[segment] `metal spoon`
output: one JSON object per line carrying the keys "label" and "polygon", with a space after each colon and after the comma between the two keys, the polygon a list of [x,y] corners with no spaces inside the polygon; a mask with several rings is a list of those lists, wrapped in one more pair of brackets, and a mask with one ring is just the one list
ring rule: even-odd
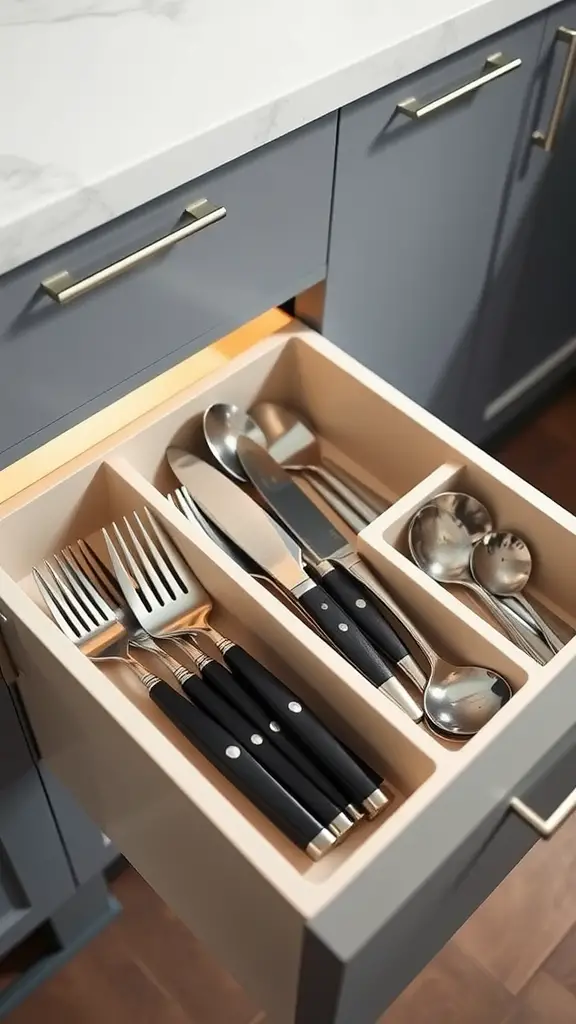
{"label": "metal spoon", "polygon": [[[430,500],[429,504],[433,504],[455,516],[466,528],[473,544],[477,544],[487,534],[493,532],[494,526],[492,518],[487,508],[476,498],[466,493],[450,491],[438,494]],[[516,621],[536,635],[540,633],[536,622],[529,613],[513,595],[507,595],[501,597],[499,602]]]}
{"label": "metal spoon", "polygon": [[504,597],[513,595],[535,622],[540,632],[553,653],[558,653],[563,647],[562,641],[522,593],[523,588],[527,585],[532,571],[532,559],[530,551],[523,539],[510,532],[499,531],[487,534],[474,549],[471,561],[471,570],[476,581],[493,595]]}
{"label": "metal spoon", "polygon": [[431,504],[427,504],[418,510],[410,523],[408,536],[410,551],[415,562],[427,574],[441,583],[466,586],[484,603],[503,630],[523,651],[542,664],[543,660],[541,655],[510,619],[494,597],[475,581],[470,571],[470,561],[474,546],[464,525],[451,513]]}
{"label": "metal spoon", "polygon": [[240,482],[247,482],[247,478],[237,455],[237,439],[241,434],[251,438],[257,443],[265,447],[267,443],[265,436],[256,423],[250,416],[234,405],[223,403],[215,403],[208,407],[203,413],[203,430],[205,439],[212,456],[233,479]]}
{"label": "metal spoon", "polygon": [[357,484],[352,488],[334,473],[322,466],[308,462],[303,464],[303,455],[317,447],[317,438],[309,426],[292,411],[274,403],[268,402],[260,402],[252,410],[253,417],[266,435],[268,449],[275,459],[291,470],[308,474],[312,473],[321,479],[353,509],[356,514],[365,520],[365,525],[373,521],[383,511],[375,506],[374,500],[360,494],[361,485]]}
{"label": "metal spoon", "polygon": [[386,607],[391,614],[403,627],[420,649],[430,666],[430,673],[424,687],[418,679],[417,684],[423,695],[423,706],[427,722],[437,733],[454,738],[465,738],[473,735],[495,715],[513,695],[510,685],[502,676],[492,670],[476,666],[455,666],[438,655],[391,593],[387,592]]}
{"label": "metal spoon", "polygon": [[[223,403],[215,403],[207,408],[203,415],[203,429],[205,440],[214,459],[235,481],[246,483],[247,479],[237,454],[237,440],[240,435],[249,436],[257,443],[264,447],[268,446],[267,438],[251,416],[234,405]],[[368,520],[360,516],[342,499],[302,466],[287,466],[288,469],[301,471],[301,474],[328,504],[350,527],[356,533],[360,532],[367,524]]]}

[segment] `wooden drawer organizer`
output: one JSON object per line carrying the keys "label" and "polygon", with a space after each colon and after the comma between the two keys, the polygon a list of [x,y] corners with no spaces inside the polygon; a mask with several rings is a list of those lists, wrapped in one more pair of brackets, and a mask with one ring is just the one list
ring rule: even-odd
{"label": "wooden drawer organizer", "polygon": [[[541,668],[461,600],[423,575],[404,555],[404,527],[412,511],[429,495],[457,484],[485,500],[501,524],[527,536],[535,552],[534,594],[574,631],[576,603],[570,568],[576,553],[576,520],[319,336],[294,322],[211,376],[146,415],[5,504],[0,525],[0,610],[6,618],[6,637],[21,675],[20,687],[44,758],[104,831],[164,899],[281,1024],[369,1024],[431,955],[511,866],[505,860],[482,873],[481,887],[467,887],[462,880],[505,829],[520,830],[517,857],[534,842],[534,834],[508,810],[510,796],[523,795],[559,755],[576,715],[572,693],[574,642]],[[380,769],[397,794],[388,814],[358,827],[353,836],[318,864],[312,864],[194,750],[155,707],[129,672],[95,666],[70,644],[43,610],[30,577],[31,567],[64,545],[145,504],[155,512],[214,599],[214,624],[248,648],[295,689],[353,749]],[[513,699],[481,733],[463,746],[445,745],[416,725],[172,507],[163,495],[177,485],[163,456],[168,444],[198,445],[198,415],[210,401],[231,401],[245,408],[264,398],[289,404],[305,414],[322,438],[326,453],[394,503],[358,537],[358,548],[424,626],[431,639],[453,662],[485,664],[506,675],[516,691]]]}

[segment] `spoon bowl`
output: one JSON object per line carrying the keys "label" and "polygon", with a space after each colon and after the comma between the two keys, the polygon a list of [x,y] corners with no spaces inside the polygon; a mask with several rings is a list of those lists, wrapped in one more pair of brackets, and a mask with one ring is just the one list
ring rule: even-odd
{"label": "spoon bowl", "polygon": [[486,507],[477,499],[471,495],[461,492],[450,491],[440,493],[431,498],[428,504],[436,507],[450,514],[463,525],[472,543],[476,544],[488,533],[492,532],[493,528],[492,518]]}
{"label": "spoon bowl", "polygon": [[499,596],[510,596],[518,594],[528,583],[532,569],[532,558],[526,543],[513,533],[501,531],[488,533],[475,548],[472,555],[471,566],[474,577],[478,582],[493,594]]}
{"label": "spoon bowl", "polygon": [[423,694],[424,708],[427,718],[439,733],[455,738],[467,738],[476,734],[512,697],[513,692],[508,682],[496,672],[478,666],[458,667],[438,659]]}
{"label": "spoon bowl", "polygon": [[208,447],[214,459],[230,477],[239,482],[248,482],[237,454],[237,440],[240,435],[248,436],[263,447],[267,446],[266,437],[252,417],[234,405],[223,403],[214,403],[205,410],[203,416],[203,432]]}
{"label": "spoon bowl", "polygon": [[526,542],[518,536],[510,532],[501,531],[487,534],[474,549],[471,560],[471,570],[476,581],[491,594],[502,597],[514,597],[525,611],[530,615],[550,650],[555,654],[563,648],[563,642],[522,593],[530,578],[532,570],[532,557]]}
{"label": "spoon bowl", "polygon": [[408,543],[413,560],[425,573],[440,583],[462,585],[469,589],[486,607],[508,637],[521,649],[542,664],[544,660],[540,651],[519,629],[499,603],[496,597],[473,577],[470,566],[475,545],[463,522],[450,512],[430,502],[422,507],[413,515],[408,532]]}
{"label": "spoon bowl", "polygon": [[456,583],[465,581],[469,576],[469,564],[473,545],[464,524],[449,511],[435,504],[430,503],[419,509],[413,517],[409,529],[408,538],[411,555],[416,564],[433,579],[443,583]]}

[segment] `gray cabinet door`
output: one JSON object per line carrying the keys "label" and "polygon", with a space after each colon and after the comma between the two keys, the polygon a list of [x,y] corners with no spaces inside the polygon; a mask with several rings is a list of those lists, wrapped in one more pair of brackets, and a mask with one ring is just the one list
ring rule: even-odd
{"label": "gray cabinet door", "polygon": [[[323,324],[323,333],[411,397],[452,423],[458,423],[462,390],[471,386],[469,375],[470,353],[522,109],[535,70],[545,22],[539,18],[520,25],[344,109],[341,114],[331,238]],[[440,97],[482,75],[486,59],[500,50],[509,59],[521,58],[522,66],[415,121],[397,112],[397,104],[411,97],[426,99]]]}
{"label": "gray cabinet door", "polygon": [[[544,40],[523,120],[495,259],[486,296],[486,304],[475,347],[471,376],[475,380],[474,396],[468,410],[470,421],[469,432],[478,440],[500,428],[553,383],[576,359],[576,290],[574,286],[574,265],[576,246],[576,208],[573,185],[576,180],[576,85],[573,75],[562,107],[560,89],[570,52],[569,37],[562,38],[557,31],[563,26],[576,31],[576,2],[572,1],[552,9],[547,18]],[[533,132],[548,134],[555,108],[561,115],[553,147],[549,152],[534,143]]]}
{"label": "gray cabinet door", "polygon": [[0,958],[49,916],[66,900],[74,895],[75,885],[53,817],[6,685],[0,678]]}

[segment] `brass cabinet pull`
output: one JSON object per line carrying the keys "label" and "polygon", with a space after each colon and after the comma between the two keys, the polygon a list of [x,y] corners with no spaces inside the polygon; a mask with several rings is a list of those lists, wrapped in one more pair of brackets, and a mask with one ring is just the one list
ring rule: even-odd
{"label": "brass cabinet pull", "polygon": [[566,797],[548,818],[543,818],[521,800],[517,798],[511,798],[510,807],[514,811],[536,831],[541,838],[548,839],[558,830],[576,809],[576,788]]}
{"label": "brass cabinet pull", "polygon": [[421,101],[413,97],[399,103],[396,108],[399,113],[416,120],[424,118],[439,109],[484,86],[490,82],[520,67],[522,63],[521,58],[509,59],[500,52],[489,56],[486,60],[481,74],[465,82],[439,97],[428,100]]}
{"label": "brass cabinet pull", "polygon": [[82,279],[75,281],[70,273],[64,270],[42,281],[40,287],[56,302],[62,305],[82,296],[131,269],[143,261],[163,251],[225,217],[227,212],[225,208],[216,206],[204,198],[187,205],[184,212],[191,218],[187,223],[136,251]]}
{"label": "brass cabinet pull", "polygon": [[551,152],[555,146],[556,137],[562,118],[576,62],[576,30],[560,26],[555,33],[555,42],[564,42],[568,44],[568,51],[558,91],[549,123],[548,129],[546,133],[537,130],[532,133],[532,141],[546,152]]}

